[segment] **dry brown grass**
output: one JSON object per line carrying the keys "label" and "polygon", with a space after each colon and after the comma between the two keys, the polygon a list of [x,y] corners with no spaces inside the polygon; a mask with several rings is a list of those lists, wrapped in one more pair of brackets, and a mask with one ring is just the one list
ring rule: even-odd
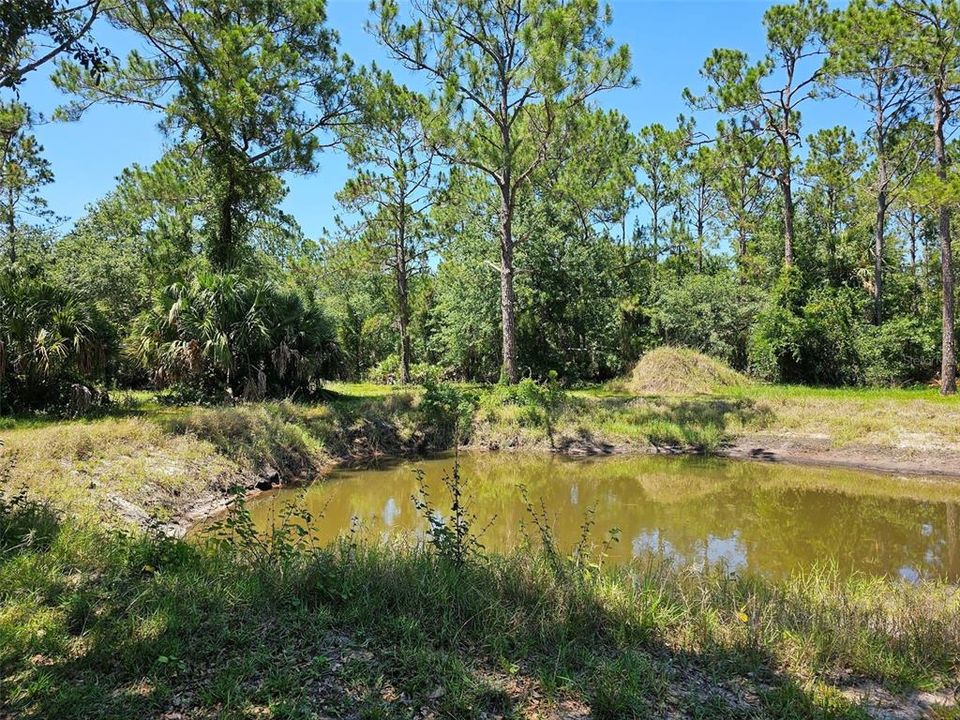
{"label": "dry brown grass", "polygon": [[721,362],[701,353],[686,348],[662,347],[646,353],[635,366],[625,388],[633,393],[641,395],[697,395],[708,394],[748,384],[744,377]]}
{"label": "dry brown grass", "polygon": [[885,393],[878,391],[787,389],[772,387],[757,387],[744,394],[750,397],[761,412],[734,431],[758,432],[812,442],[818,442],[829,448],[842,448],[851,446],[887,448],[907,456],[960,451],[960,402],[935,396]]}
{"label": "dry brown grass", "polygon": [[26,487],[33,495],[54,501],[72,514],[99,521],[115,522],[124,519],[141,524],[148,521],[167,522],[187,503],[208,489],[225,487],[241,471],[236,462],[218,453],[212,444],[190,435],[171,434],[154,421],[133,417],[101,418],[92,422],[62,422],[39,427],[29,426],[2,432],[3,445],[0,449],[0,474],[11,487]]}

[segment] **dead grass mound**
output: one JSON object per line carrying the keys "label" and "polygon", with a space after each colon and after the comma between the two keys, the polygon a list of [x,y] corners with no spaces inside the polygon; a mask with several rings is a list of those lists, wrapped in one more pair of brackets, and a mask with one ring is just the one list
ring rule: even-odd
{"label": "dead grass mound", "polygon": [[690,349],[671,347],[661,347],[647,353],[639,360],[626,384],[630,392],[645,395],[687,395],[710,394],[724,389],[743,386],[748,382],[745,377],[720,361]]}

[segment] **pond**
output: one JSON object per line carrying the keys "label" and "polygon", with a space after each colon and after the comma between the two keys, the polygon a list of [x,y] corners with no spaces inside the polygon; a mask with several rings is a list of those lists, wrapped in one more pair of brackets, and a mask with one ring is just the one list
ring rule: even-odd
{"label": "pond", "polygon": [[[459,456],[469,510],[477,516],[476,527],[489,526],[481,540],[488,552],[515,549],[535,534],[520,488],[539,508],[541,499],[559,546],[567,552],[578,542],[587,512],[592,512],[591,542],[601,543],[613,528],[619,529],[619,541],[610,548],[608,562],[624,563],[652,554],[695,567],[723,564],[730,572],[754,572],[776,578],[816,564],[835,563],[842,575],[857,572],[916,580],[939,577],[955,581],[960,577],[960,482],[872,474],[853,470],[692,457],[620,456],[592,459],[572,459],[543,454],[470,453]],[[411,498],[419,493],[418,468],[438,510],[449,512],[449,497],[440,480],[454,466],[452,455],[421,460],[389,462],[376,467],[340,470],[304,490],[286,489],[268,492],[251,501],[250,509],[257,526],[269,527],[283,505],[298,498],[316,517],[315,541],[329,543],[358,522],[362,537],[379,539],[397,535],[413,540],[423,537],[427,524]]]}

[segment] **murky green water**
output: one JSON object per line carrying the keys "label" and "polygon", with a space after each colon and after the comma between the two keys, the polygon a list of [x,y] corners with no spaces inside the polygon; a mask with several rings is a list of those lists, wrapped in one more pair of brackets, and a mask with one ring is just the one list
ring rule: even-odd
{"label": "murky green water", "polygon": [[[567,550],[577,543],[587,508],[596,508],[592,538],[599,543],[611,528],[620,528],[620,541],[611,549],[610,558],[619,563],[652,552],[687,565],[702,566],[723,563],[732,571],[752,571],[775,577],[821,562],[833,561],[844,574],[854,571],[916,579],[923,577],[960,578],[960,483],[878,475],[854,471],[697,458],[626,457],[574,460],[550,456],[486,453],[460,456],[470,506],[482,526],[493,520],[482,541],[488,550],[512,549],[524,543],[523,520],[529,520],[519,488],[525,486],[530,497],[547,508],[559,544]],[[307,489],[302,501],[319,519],[316,540],[325,544],[346,531],[356,517],[368,539],[400,534],[415,540],[427,527],[411,499],[419,490],[415,470],[421,467],[435,503],[450,505],[439,478],[453,466],[451,456],[421,461],[395,462],[368,469],[340,471]],[[302,492],[288,489],[265,494],[251,502],[251,511],[259,526],[268,526],[282,506]]]}

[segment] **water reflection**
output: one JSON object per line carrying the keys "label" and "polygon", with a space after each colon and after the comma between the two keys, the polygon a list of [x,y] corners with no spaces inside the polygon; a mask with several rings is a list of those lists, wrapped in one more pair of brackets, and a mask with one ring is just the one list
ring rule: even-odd
{"label": "water reflection", "polygon": [[[469,502],[481,525],[497,516],[482,542],[489,550],[511,550],[524,540],[520,523],[528,519],[518,491],[522,484],[536,502],[542,497],[559,543],[569,549],[577,540],[587,507],[597,510],[592,536],[599,543],[610,528],[619,527],[621,541],[611,549],[611,559],[619,563],[652,552],[698,568],[722,563],[731,571],[750,570],[777,577],[822,561],[834,561],[842,573],[860,571],[915,580],[922,577],[960,578],[960,509],[960,484],[876,475],[846,470],[786,466],[695,458],[623,457],[586,460],[506,454],[468,454],[461,458],[463,477],[467,478]],[[446,497],[438,480],[453,465],[450,457],[415,462],[401,462],[374,469],[342,471],[308,489],[304,500],[313,513],[322,513],[316,540],[326,544],[348,529],[356,516],[370,537],[386,537],[392,532],[421,537],[426,527],[410,499],[418,490],[414,469],[421,468],[435,501]],[[291,490],[269,493],[250,504],[255,521],[265,526],[275,514],[275,505],[295,497]]]}
{"label": "water reflection", "polygon": [[387,498],[387,500],[382,513],[382,519],[384,524],[389,528],[394,526],[395,522],[401,513],[400,508],[394,497]]}

